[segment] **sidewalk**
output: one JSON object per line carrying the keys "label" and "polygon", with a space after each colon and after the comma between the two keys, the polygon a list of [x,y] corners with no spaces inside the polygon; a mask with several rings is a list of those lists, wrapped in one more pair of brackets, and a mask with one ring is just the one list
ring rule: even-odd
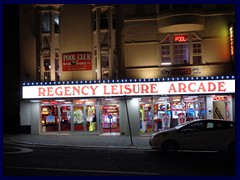
{"label": "sidewalk", "polygon": [[67,146],[86,147],[90,147],[95,148],[99,147],[112,148],[131,148],[146,149],[150,149],[149,142],[148,144],[149,136],[136,136],[132,137],[132,144],[130,136],[110,135],[100,135],[68,134],[63,134],[59,133],[61,134],[41,134],[37,135],[29,134],[14,134],[16,135],[8,134],[4,134],[3,137],[4,142],[8,142],[19,143],[35,145],[40,145],[63,146]]}

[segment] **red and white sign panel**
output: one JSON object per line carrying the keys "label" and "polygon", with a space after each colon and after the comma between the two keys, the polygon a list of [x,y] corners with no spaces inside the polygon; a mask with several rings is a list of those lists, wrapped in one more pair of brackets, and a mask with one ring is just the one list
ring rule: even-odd
{"label": "red and white sign panel", "polygon": [[138,83],[123,83],[91,84],[71,85],[33,86],[23,86],[23,99],[36,98],[52,98],[75,97],[92,97],[115,96],[122,96],[153,95],[162,95],[193,94],[206,94],[231,93],[235,93],[235,80],[214,80],[210,81],[187,81],[165,82],[160,82]]}
{"label": "red and white sign panel", "polygon": [[62,71],[77,71],[92,70],[92,59],[91,52],[73,52],[69,53],[63,53],[62,56]]}

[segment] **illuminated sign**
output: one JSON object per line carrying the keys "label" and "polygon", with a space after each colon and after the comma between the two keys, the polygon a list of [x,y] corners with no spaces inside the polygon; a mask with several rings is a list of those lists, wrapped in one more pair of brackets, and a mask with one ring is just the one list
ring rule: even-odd
{"label": "illuminated sign", "polygon": [[62,71],[77,71],[88,70],[92,70],[92,60],[91,53],[89,52],[73,52],[69,53],[63,53],[62,56]]}
{"label": "illuminated sign", "polygon": [[181,68],[177,69],[172,69],[172,75],[184,75],[182,74],[186,75],[187,73],[187,75],[191,74],[191,68]]}
{"label": "illuminated sign", "polygon": [[230,38],[229,36],[230,44],[230,55],[233,56],[234,54],[234,33],[232,25],[229,29],[229,34]]}
{"label": "illuminated sign", "polygon": [[174,42],[180,43],[184,42],[188,42],[188,35],[174,35]]}
{"label": "illuminated sign", "polygon": [[34,98],[52,98],[75,97],[93,97],[116,96],[123,96],[152,95],[189,94],[204,94],[227,93],[235,93],[235,80],[214,80],[210,81],[207,80],[203,81],[180,81],[168,82],[130,83],[117,83],[95,84],[67,85],[61,85],[29,86],[23,86],[22,93],[23,99]]}
{"label": "illuminated sign", "polygon": [[228,99],[227,96],[213,96],[213,100],[216,101],[226,101]]}

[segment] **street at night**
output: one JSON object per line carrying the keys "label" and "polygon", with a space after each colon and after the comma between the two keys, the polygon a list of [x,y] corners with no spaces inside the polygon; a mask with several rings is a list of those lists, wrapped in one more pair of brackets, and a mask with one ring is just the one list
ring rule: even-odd
{"label": "street at night", "polygon": [[174,154],[168,154],[154,150],[140,149],[99,148],[73,147],[43,146],[4,144],[4,175],[7,176],[235,176],[235,162],[234,157],[224,153],[208,152],[191,152],[187,151]]}
{"label": "street at night", "polygon": [[[239,109],[236,93],[237,85],[236,81],[239,71],[236,71],[236,53],[237,11],[239,7],[233,3],[225,4],[202,3],[172,4],[112,4],[27,4],[7,3],[3,5],[3,78],[3,145],[3,175],[7,177],[12,176],[180,176],[223,176],[232,177],[238,175],[235,152],[237,132],[235,134],[236,113]],[[216,150],[214,151],[189,151],[191,150]]]}

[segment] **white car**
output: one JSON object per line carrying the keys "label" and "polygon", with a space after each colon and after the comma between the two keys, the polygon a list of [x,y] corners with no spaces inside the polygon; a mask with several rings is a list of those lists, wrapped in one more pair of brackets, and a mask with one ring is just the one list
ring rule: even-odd
{"label": "white car", "polygon": [[225,120],[205,119],[189,121],[179,125],[169,130],[162,131],[155,133],[150,136],[149,143],[152,149],[162,150],[166,152],[175,152],[179,150],[205,150],[229,152],[235,154],[235,122]]}

